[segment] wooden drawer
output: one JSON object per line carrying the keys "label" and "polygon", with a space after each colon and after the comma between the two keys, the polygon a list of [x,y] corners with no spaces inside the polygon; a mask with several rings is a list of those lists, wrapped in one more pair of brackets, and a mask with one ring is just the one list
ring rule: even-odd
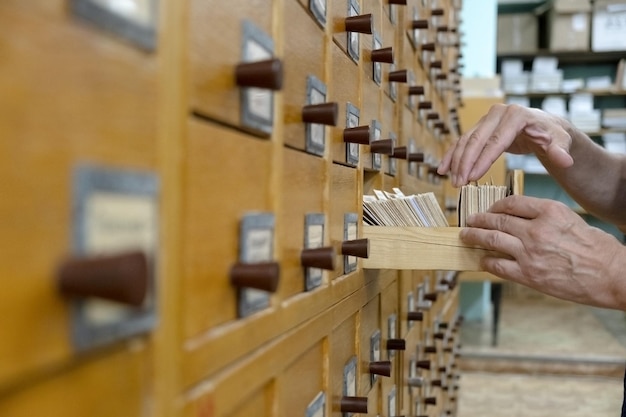
{"label": "wooden drawer", "polygon": [[326,415],[324,414],[314,414],[314,410],[318,412],[322,409],[325,413],[331,403],[327,397],[325,389],[324,372],[327,365],[327,358],[324,351],[324,344],[320,341],[303,354],[287,369],[278,377],[276,382],[278,416],[294,415],[307,416]]}
{"label": "wooden drawer", "polygon": [[[389,44],[384,42],[385,41],[382,30],[382,15],[381,0],[362,0],[362,10],[361,14],[371,14],[373,21],[373,35],[361,35],[361,41],[362,61],[361,65],[367,80],[371,82],[374,80],[374,66],[371,57],[372,50],[390,46]],[[380,64],[381,67],[390,64]]]}
{"label": "wooden drawer", "polygon": [[[347,145],[343,139],[343,129],[347,127],[354,127],[368,123],[359,117],[358,121],[355,125],[351,125],[347,122],[348,116],[348,103],[356,108],[360,115],[360,102],[359,97],[360,75],[359,67],[353,62],[341,51],[337,45],[331,43],[330,47],[332,59],[332,66],[331,71],[332,75],[330,93],[331,91],[330,100],[339,103],[339,111],[338,124],[337,128],[332,129],[332,138],[330,142],[332,160],[341,163],[348,163],[347,154]],[[349,164],[355,165],[354,161]]]}
{"label": "wooden drawer", "polygon": [[370,372],[369,367],[370,363],[387,360],[384,355],[380,317],[380,297],[378,293],[377,295],[365,304],[361,310],[359,319],[360,323],[359,330],[359,355],[361,362],[361,371],[359,379],[359,383],[362,388],[362,392],[366,395],[372,390],[377,390],[381,379],[387,379],[391,377],[376,375]]}
{"label": "wooden drawer", "polygon": [[151,372],[150,368],[151,362],[147,346],[142,342],[137,341],[108,352],[106,357],[100,356],[91,361],[63,369],[62,372],[54,372],[52,376],[32,381],[28,386],[12,390],[10,396],[3,397],[0,401],[0,416],[29,417],[37,415],[60,415],[70,417],[82,417],[86,416],[103,417],[115,416],[130,417],[150,414],[149,403],[152,397],[150,393],[153,383],[150,379]]}
{"label": "wooden drawer", "polygon": [[[344,263],[346,257],[341,255],[340,251],[341,243],[346,240],[346,216],[353,217],[349,222],[356,224],[356,235],[354,238],[358,237],[361,222],[359,218],[361,210],[357,204],[358,197],[357,192],[357,170],[337,164],[332,164],[331,169],[330,198],[329,196],[330,208],[328,220],[330,237],[330,242],[338,248],[338,252],[337,267],[334,273],[331,273],[331,278],[335,278],[344,274],[346,270]],[[356,260],[350,259],[351,264]],[[354,229],[350,228],[350,232]],[[348,272],[352,272],[351,268]]]}
{"label": "wooden drawer", "polygon": [[[364,14],[363,9],[363,0],[334,0],[330,2],[328,21],[333,38],[334,43],[341,49],[346,56],[352,55],[350,59],[354,59],[357,63],[362,53],[361,46],[370,39],[370,35],[361,34],[353,32],[352,44],[349,51],[349,34],[346,30],[345,21],[347,17],[351,16]],[[353,52],[357,53],[354,56]]]}
{"label": "wooden drawer", "polygon": [[[306,289],[307,273],[301,262],[301,255],[305,245],[305,231],[308,220],[312,232],[321,230],[323,237],[322,246],[328,247],[330,243],[330,237],[328,216],[324,213],[323,197],[327,185],[321,180],[326,177],[326,170],[327,164],[324,159],[298,151],[290,149],[283,149],[283,191],[281,195],[282,206],[279,224],[281,247],[281,280],[279,291],[281,299],[300,293]],[[321,276],[321,283],[326,282],[328,273],[319,270],[309,271],[311,288],[318,285]],[[344,267],[335,259],[336,269]]]}
{"label": "wooden drawer", "polygon": [[156,166],[157,86],[157,58],[140,51],[69,16],[64,3],[25,5],[12,2],[2,5],[0,13],[0,35],[2,39],[3,71],[0,87],[4,93],[0,98],[0,128],[4,139],[0,141],[0,221],[2,256],[0,276],[11,280],[10,288],[0,294],[0,328],[3,332],[0,347],[0,390],[23,378],[32,378],[44,369],[72,360],[74,349],[71,339],[69,302],[57,292],[56,273],[60,262],[70,254],[75,220],[73,209],[73,177],[76,167],[87,163],[152,171]]}
{"label": "wooden drawer", "polygon": [[188,124],[189,134],[184,167],[184,193],[183,264],[182,294],[184,298],[183,309],[184,335],[188,337],[194,336],[210,328],[237,318],[237,290],[229,283],[229,270],[238,260],[240,245],[239,239],[241,219],[248,212],[269,212],[271,185],[270,178],[272,162],[272,143],[254,138],[229,129],[191,119]]}
{"label": "wooden drawer", "polygon": [[[361,125],[372,125],[373,130],[372,141],[383,139],[388,139],[386,126],[381,122],[380,113],[380,106],[381,92],[379,86],[368,80],[364,80],[362,87],[362,99],[363,105],[360,113]],[[370,151],[370,146],[360,146],[361,153],[360,158],[365,171],[382,171],[383,161],[385,157],[381,154],[372,154]]]}
{"label": "wooden drawer", "polygon": [[399,384],[400,380],[400,372],[402,368],[403,360],[406,351],[389,349],[390,345],[392,339],[407,341],[400,333],[399,324],[402,318],[399,316],[397,271],[384,271],[384,274],[394,275],[394,281],[380,292],[381,301],[380,318],[382,330],[382,356],[387,360],[391,360],[393,367],[393,378],[386,378],[381,381],[381,394],[383,409],[386,414],[390,402],[398,401],[400,394]]}
{"label": "wooden drawer", "polygon": [[[259,61],[271,58],[274,54],[274,44],[272,30],[272,8],[263,0],[237,0],[229,2],[227,7],[215,7],[215,3],[202,0],[190,1],[189,14],[190,41],[189,48],[189,85],[190,110],[202,116],[230,125],[252,130],[262,134],[271,134],[274,108],[271,90],[254,90],[259,93],[250,106],[244,105],[244,93],[236,84],[235,70],[238,64],[245,61]],[[244,45],[251,45],[250,50]]]}
{"label": "wooden drawer", "polygon": [[[328,97],[324,75],[325,50],[324,33],[307,12],[296,0],[288,0],[284,2],[285,10],[284,14],[286,23],[284,29],[285,41],[284,130],[284,143],[289,146],[322,155],[325,151],[322,143],[321,152],[316,142],[307,144],[307,126],[302,120],[302,107],[308,104],[317,104],[323,94]],[[324,129],[322,125],[315,127]],[[329,129],[325,129],[327,137]]]}
{"label": "wooden drawer", "polygon": [[329,343],[329,361],[330,395],[332,399],[332,416],[341,416],[339,404],[344,396],[365,396],[364,389],[359,383],[360,364],[356,349],[356,314],[350,316],[334,328],[330,336]]}

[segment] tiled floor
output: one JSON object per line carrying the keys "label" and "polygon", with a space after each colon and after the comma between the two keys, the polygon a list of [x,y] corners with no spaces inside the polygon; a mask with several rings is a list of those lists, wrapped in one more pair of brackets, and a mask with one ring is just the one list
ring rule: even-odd
{"label": "tiled floor", "polygon": [[621,312],[599,310],[541,296],[525,297],[509,297],[503,299],[498,347],[491,347],[490,323],[465,323],[462,330],[463,356],[467,369],[462,368],[461,391],[458,417],[477,417],[610,416],[619,416],[623,392],[621,377],[626,357],[626,316]]}

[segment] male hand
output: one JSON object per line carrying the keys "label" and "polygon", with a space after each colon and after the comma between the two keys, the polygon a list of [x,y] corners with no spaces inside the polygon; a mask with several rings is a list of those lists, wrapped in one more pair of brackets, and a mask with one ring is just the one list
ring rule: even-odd
{"label": "male hand", "polygon": [[495,203],[488,212],[474,215],[468,219],[468,227],[461,231],[461,237],[464,242],[502,253],[505,257],[486,256],[480,263],[484,270],[506,279],[531,287],[549,295],[576,302],[592,305],[623,309],[626,304],[626,300],[621,299],[625,291],[626,281],[623,276],[623,259],[626,254],[620,242],[611,235],[588,225],[583,219],[560,202],[524,196],[511,196]]}
{"label": "male hand", "polygon": [[497,104],[491,107],[489,111],[475,126],[462,136],[445,154],[438,168],[438,174],[450,173],[452,185],[458,187],[481,178],[497,158],[505,151],[518,154],[535,153],[544,163],[552,164],[556,167],[567,168],[573,164],[573,158],[568,154],[572,140],[567,130],[567,121],[539,110],[516,105]]}

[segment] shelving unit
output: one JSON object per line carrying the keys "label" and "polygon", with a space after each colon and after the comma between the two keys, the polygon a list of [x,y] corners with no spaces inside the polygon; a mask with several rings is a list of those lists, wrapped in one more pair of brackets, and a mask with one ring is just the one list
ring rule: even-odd
{"label": "shelving unit", "polygon": [[[581,88],[574,91],[564,91],[560,88],[555,91],[532,91],[529,84],[528,92],[505,91],[506,98],[527,98],[531,107],[541,108],[543,100],[549,97],[558,97],[565,100],[569,113],[569,100],[577,94],[587,93],[593,96],[593,108],[602,111],[613,108],[626,108],[626,90],[616,88],[615,80],[619,62],[626,57],[626,51],[608,51],[604,52],[582,51],[561,51],[549,49],[549,36],[548,11],[553,6],[553,1],[511,1],[499,0],[498,5],[498,14],[519,13],[533,13],[537,19],[537,51],[518,53],[513,52],[499,53],[496,61],[497,73],[501,74],[503,62],[509,60],[521,60],[524,71],[531,71],[534,60],[539,57],[555,57],[558,61],[558,68],[563,72],[563,80],[596,77],[610,77],[614,86],[604,89]],[[586,218],[590,223],[602,228],[619,238],[623,235],[615,228],[596,219],[581,209],[547,173],[545,169],[534,155],[512,155],[507,160],[509,169],[523,169],[527,175],[526,184],[526,194],[544,198],[552,198],[568,204],[572,209]],[[626,128],[603,127],[601,118],[601,129],[585,132],[596,142],[603,145],[603,136],[609,133],[626,133]]]}

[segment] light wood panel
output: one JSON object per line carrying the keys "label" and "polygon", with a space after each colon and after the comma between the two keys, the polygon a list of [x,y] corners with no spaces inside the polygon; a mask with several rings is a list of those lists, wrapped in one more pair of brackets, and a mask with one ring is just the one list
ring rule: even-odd
{"label": "light wood panel", "polygon": [[363,262],[364,268],[383,269],[406,269],[471,271],[480,270],[480,259],[487,254],[497,254],[482,248],[468,246],[461,241],[459,237],[460,228],[430,228],[408,227],[387,227],[365,226],[362,234],[369,239],[371,253],[370,257]]}
{"label": "light wood panel", "polygon": [[285,38],[284,105],[284,142],[288,145],[300,149],[306,149],[305,132],[305,125],[302,121],[302,107],[307,104],[307,76],[313,76],[325,84],[324,67],[326,50],[324,32],[302,6],[293,0],[284,2],[286,21],[290,22],[285,27]]}
{"label": "light wood panel", "polygon": [[238,261],[240,221],[245,214],[251,212],[270,212],[270,198],[271,142],[255,138],[231,130],[190,119],[188,125],[189,134],[184,177],[185,184],[183,269],[184,325],[186,337],[194,336],[210,328],[237,318],[237,302],[236,289],[229,284],[229,271],[232,265]]}
{"label": "light wood panel", "polygon": [[[299,259],[304,246],[305,222],[305,215],[317,213],[324,215],[323,208],[323,201],[325,182],[326,163],[323,159],[303,152],[284,148],[284,175],[284,189],[281,197],[283,206],[282,213],[282,249],[281,253],[282,263],[281,279],[279,292],[282,299],[304,291],[305,285],[304,269]],[[330,241],[328,227],[328,216],[326,216],[324,246],[328,246]],[[342,265],[336,262],[336,269],[341,269]]]}

